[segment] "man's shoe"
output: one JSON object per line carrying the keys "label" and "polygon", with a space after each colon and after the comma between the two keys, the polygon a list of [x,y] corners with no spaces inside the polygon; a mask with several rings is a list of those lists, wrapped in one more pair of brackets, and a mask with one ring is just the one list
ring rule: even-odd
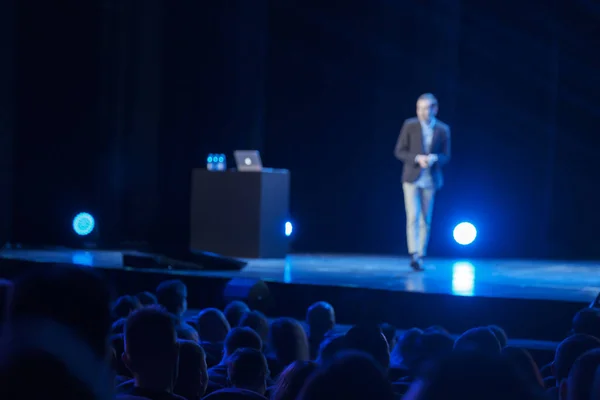
{"label": "man's shoe", "polygon": [[410,263],[411,268],[415,271],[424,271],[422,258],[417,255],[413,255],[413,256]]}

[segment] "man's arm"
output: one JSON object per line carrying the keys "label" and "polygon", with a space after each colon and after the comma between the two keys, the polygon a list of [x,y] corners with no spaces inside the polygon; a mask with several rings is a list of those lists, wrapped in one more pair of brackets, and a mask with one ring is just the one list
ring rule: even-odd
{"label": "man's arm", "polygon": [[450,129],[451,128],[447,127],[446,132],[445,139],[443,143],[442,149],[442,153],[438,154],[438,158],[437,162],[441,165],[445,165],[446,164],[450,161],[451,155],[451,136]]}
{"label": "man's arm", "polygon": [[394,154],[396,158],[405,163],[416,163],[418,153],[411,152],[410,149],[409,130],[408,128],[409,124],[405,121],[401,129],[395,148]]}
{"label": "man's arm", "polygon": [[435,154],[430,154],[430,161],[429,159],[430,164],[438,163],[441,167],[442,166],[448,163],[451,157],[451,143],[450,128],[446,127],[444,138],[442,145],[442,152]]}

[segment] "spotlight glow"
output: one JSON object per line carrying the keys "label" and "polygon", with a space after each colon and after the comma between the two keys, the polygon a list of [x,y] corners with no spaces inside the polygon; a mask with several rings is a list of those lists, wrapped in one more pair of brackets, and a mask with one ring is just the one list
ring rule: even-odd
{"label": "spotlight glow", "polygon": [[453,264],[452,269],[452,293],[456,295],[467,296],[474,296],[475,280],[475,268],[473,263],[460,261]]}
{"label": "spotlight glow", "polygon": [[289,237],[292,233],[293,231],[293,227],[291,222],[289,221],[288,220],[285,224],[285,235]]}
{"label": "spotlight glow", "polygon": [[458,244],[463,245],[468,245],[472,243],[476,239],[477,235],[477,231],[474,225],[468,222],[459,223],[454,229],[453,234],[454,239]]}
{"label": "spotlight glow", "polygon": [[72,225],[74,231],[77,235],[82,236],[86,236],[90,234],[94,230],[95,226],[95,221],[92,215],[86,212],[83,212],[76,215],[73,220]]}

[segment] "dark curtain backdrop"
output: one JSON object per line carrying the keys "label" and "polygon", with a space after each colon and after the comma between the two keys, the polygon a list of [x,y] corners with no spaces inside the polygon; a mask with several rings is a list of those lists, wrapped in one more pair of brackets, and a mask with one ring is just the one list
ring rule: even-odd
{"label": "dark curtain backdrop", "polygon": [[97,211],[100,220],[103,224],[101,234],[105,242],[108,238],[115,244],[137,245],[147,241],[148,235],[154,228],[159,207],[158,166],[161,110],[163,43],[163,0],[137,0],[124,2],[119,0],[103,0],[101,10],[99,52],[101,62],[98,81],[99,94],[97,108],[98,125],[107,147],[100,161],[95,179],[97,198],[101,204]]}
{"label": "dark curtain backdrop", "polygon": [[[411,2],[324,2],[290,1],[271,7],[266,159],[292,170],[292,210],[297,223],[296,251],[405,252],[404,216],[400,178],[401,165],[390,156],[403,119],[414,115],[415,101],[420,92],[433,91],[440,99],[440,117],[453,127],[453,160],[446,170],[446,186],[439,194],[434,214],[431,253],[437,255],[597,257],[598,187],[591,184],[596,173],[594,154],[599,139],[595,131],[600,113],[597,92],[600,84],[593,71],[599,62],[593,51],[600,38],[600,10],[588,1],[519,2],[518,10],[503,1],[457,1],[431,0]],[[458,221],[471,220],[479,229],[479,239],[473,247],[460,248],[452,241],[452,229]]]}
{"label": "dark curtain backdrop", "polygon": [[62,244],[69,238],[71,218],[80,210],[95,212],[101,205],[96,201],[95,178],[98,162],[108,150],[107,136],[100,133],[96,111],[100,60],[97,46],[101,12],[97,2],[76,0],[50,1],[23,0],[17,2],[16,119],[17,132],[14,144],[15,183],[14,188],[14,219],[13,240],[34,244]]}
{"label": "dark curtain backdrop", "polygon": [[5,0],[0,3],[0,60],[0,115],[0,247],[10,240],[12,225],[13,176],[13,152],[14,112],[14,69],[15,49],[14,42],[15,38],[14,31],[14,25],[15,9],[13,0]]}
{"label": "dark curtain backdrop", "polygon": [[191,0],[183,0],[176,3],[165,3],[164,67],[159,167],[160,207],[159,222],[153,236],[153,242],[171,247],[189,243],[190,184],[192,167],[205,167],[208,153],[214,152],[231,154],[233,150],[245,148],[262,150],[264,129],[267,28],[267,0],[246,1],[236,0],[208,3]]}
{"label": "dark curtain backdrop", "polygon": [[[595,152],[598,146],[600,80],[595,73],[600,63],[593,50],[600,44],[600,9],[589,1],[552,0],[508,5],[505,1],[447,0],[392,1],[236,0],[213,2],[159,0],[122,2],[114,0],[62,1],[24,0],[18,3],[17,100],[15,147],[14,237],[29,243],[65,243],[72,239],[68,227],[73,214],[84,209],[96,212],[105,242],[148,242],[174,245],[187,243],[189,231],[189,180],[192,167],[202,167],[207,153],[249,148],[261,150],[266,165],[292,170],[291,216],[295,224],[295,252],[404,253],[404,215],[400,177],[401,165],[391,154],[403,119],[414,115],[416,98],[425,91],[435,92],[440,101],[440,118],[453,127],[453,160],[446,170],[446,186],[437,197],[431,247],[431,255],[565,257],[599,257],[595,228],[599,223]],[[452,241],[453,224],[468,219],[477,225],[480,237],[474,246],[459,249]]]}

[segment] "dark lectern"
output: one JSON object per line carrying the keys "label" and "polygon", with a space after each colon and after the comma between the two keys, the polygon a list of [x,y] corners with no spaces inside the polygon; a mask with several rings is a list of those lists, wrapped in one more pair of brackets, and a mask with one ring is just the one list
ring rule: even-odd
{"label": "dark lectern", "polygon": [[288,170],[263,170],[262,172],[210,171],[203,169],[194,169],[192,175],[191,206],[191,250],[214,252],[228,257],[251,258],[283,258],[287,254],[289,238],[285,236],[285,224],[289,216],[289,199],[290,175]]}

